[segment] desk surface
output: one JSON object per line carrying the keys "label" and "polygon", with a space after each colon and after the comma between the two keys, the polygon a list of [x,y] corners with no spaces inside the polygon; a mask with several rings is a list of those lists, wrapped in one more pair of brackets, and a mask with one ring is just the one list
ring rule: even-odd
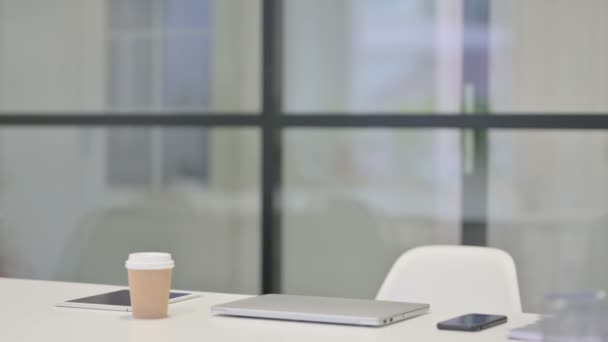
{"label": "desk surface", "polygon": [[243,295],[212,293],[201,293],[202,297],[170,305],[170,318],[161,320],[133,320],[129,313],[79,309],[57,308],[53,305],[62,301],[119,289],[113,286],[24,280],[0,278],[0,341],[60,341],[64,342],[79,341],[101,341],[105,342],[124,341],[136,342],[193,341],[312,341],[316,342],[341,340],[348,341],[452,341],[509,341],[505,338],[508,328],[532,323],[538,316],[530,314],[508,314],[509,323],[476,333],[442,331],[436,330],[436,323],[463,313],[431,313],[385,327],[378,328],[345,326],[324,324],[212,316],[209,309],[211,305],[248,297]]}

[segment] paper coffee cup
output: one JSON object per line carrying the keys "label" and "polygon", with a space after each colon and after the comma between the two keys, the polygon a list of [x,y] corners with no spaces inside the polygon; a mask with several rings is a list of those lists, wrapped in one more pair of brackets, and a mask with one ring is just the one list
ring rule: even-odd
{"label": "paper coffee cup", "polygon": [[165,318],[168,314],[169,294],[171,286],[172,270],[174,267],[174,262],[170,253],[145,252],[147,253],[131,253],[128,258],[125,264],[128,271],[128,279],[130,290],[130,294],[133,317],[146,319]]}

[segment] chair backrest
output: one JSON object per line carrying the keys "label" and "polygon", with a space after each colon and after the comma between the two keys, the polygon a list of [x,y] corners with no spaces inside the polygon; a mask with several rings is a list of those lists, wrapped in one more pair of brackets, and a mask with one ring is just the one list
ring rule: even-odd
{"label": "chair backrest", "polygon": [[376,299],[383,300],[418,302],[429,303],[433,312],[494,313],[521,312],[521,302],[515,265],[510,255],[503,251],[495,248],[466,246],[427,246],[412,249],[402,254],[390,270],[381,287]]}

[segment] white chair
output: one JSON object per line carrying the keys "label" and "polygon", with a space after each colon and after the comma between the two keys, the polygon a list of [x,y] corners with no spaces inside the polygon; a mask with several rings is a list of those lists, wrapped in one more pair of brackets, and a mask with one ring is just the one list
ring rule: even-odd
{"label": "white chair", "polygon": [[502,314],[522,311],[519,289],[515,265],[510,255],[503,251],[495,248],[466,246],[449,246],[430,246],[414,248],[401,255],[389,272],[382,285],[376,298],[378,300],[404,301],[429,303],[433,312]]}

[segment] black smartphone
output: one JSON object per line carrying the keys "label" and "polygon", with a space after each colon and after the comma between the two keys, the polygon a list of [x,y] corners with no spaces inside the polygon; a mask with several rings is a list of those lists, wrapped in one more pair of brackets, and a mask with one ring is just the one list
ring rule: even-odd
{"label": "black smartphone", "polygon": [[470,331],[479,331],[485,329],[507,322],[507,316],[501,315],[493,315],[473,313],[472,314],[468,314],[444,321],[438,323],[437,325],[438,329],[447,330]]}

